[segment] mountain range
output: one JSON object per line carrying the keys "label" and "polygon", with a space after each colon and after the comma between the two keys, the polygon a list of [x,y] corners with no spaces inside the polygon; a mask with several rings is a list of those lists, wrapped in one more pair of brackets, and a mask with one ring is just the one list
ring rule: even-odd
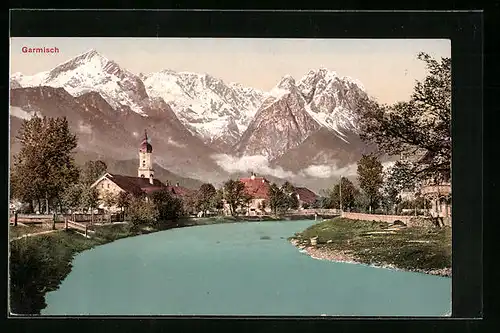
{"label": "mountain range", "polygon": [[[292,180],[299,184],[316,188],[327,179],[337,179],[336,169],[344,168],[356,162],[362,154],[372,150],[358,137],[356,101],[368,95],[361,84],[354,79],[339,76],[333,71],[323,68],[311,70],[298,80],[288,75],[283,76],[272,90],[264,91],[236,83],[227,83],[211,75],[187,72],[176,72],[168,69],[153,73],[136,75],[94,50],[90,50],[67,61],[50,70],[29,76],[18,73],[11,74],[10,85],[11,148],[14,153],[19,148],[15,136],[22,120],[38,114],[49,116],[66,116],[79,139],[78,152],[84,156],[93,155],[105,156],[108,161],[129,161],[137,158],[137,148],[145,128],[152,139],[155,161],[160,167],[185,179],[193,179],[192,183],[209,181],[217,184],[234,175],[251,170],[272,177]],[[316,174],[310,170],[326,170],[330,171]]]}

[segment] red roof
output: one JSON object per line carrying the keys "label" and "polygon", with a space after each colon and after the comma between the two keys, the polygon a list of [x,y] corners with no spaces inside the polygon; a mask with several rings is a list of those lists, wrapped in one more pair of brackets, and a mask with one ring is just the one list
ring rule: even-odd
{"label": "red roof", "polygon": [[299,197],[299,201],[305,202],[306,203],[311,204],[315,202],[317,198],[317,196],[315,193],[308,189],[304,187],[294,187],[294,191]]}
{"label": "red roof", "polygon": [[254,179],[250,178],[241,178],[240,180],[245,186],[245,192],[250,195],[255,199],[269,199],[269,192],[270,186],[268,180],[262,177],[255,177]]}
{"label": "red roof", "polygon": [[190,194],[194,191],[191,189],[175,185],[177,186],[168,186],[169,190],[174,194],[182,197]]}

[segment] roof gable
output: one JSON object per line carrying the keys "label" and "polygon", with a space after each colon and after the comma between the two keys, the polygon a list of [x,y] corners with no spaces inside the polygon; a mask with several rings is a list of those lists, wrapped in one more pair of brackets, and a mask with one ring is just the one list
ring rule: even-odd
{"label": "roof gable", "polygon": [[256,199],[268,199],[270,186],[268,181],[262,177],[255,177],[254,179],[248,178],[241,178],[240,180],[245,186],[245,192],[251,196]]}

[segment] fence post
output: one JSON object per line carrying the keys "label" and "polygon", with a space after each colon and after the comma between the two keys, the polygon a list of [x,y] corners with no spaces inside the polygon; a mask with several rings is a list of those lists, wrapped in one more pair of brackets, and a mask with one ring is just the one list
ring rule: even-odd
{"label": "fence post", "polygon": [[18,217],[18,213],[19,212],[15,211],[14,216],[14,226],[17,226]]}
{"label": "fence post", "polygon": [[65,229],[67,232],[68,228],[68,220],[69,219],[65,218]]}
{"label": "fence post", "polygon": [[56,229],[55,225],[56,219],[56,215],[54,212],[53,217],[52,230],[55,230]]}
{"label": "fence post", "polygon": [[85,236],[87,239],[87,226],[85,226]]}

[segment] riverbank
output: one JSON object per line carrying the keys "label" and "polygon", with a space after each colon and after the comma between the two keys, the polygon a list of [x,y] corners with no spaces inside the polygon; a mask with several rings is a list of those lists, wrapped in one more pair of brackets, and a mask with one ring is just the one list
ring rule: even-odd
{"label": "riverbank", "polygon": [[57,232],[45,233],[52,229],[45,225],[19,226],[9,226],[10,248],[9,268],[10,274],[10,313],[21,315],[37,315],[46,307],[45,298],[46,293],[57,289],[61,283],[71,271],[73,258],[79,253],[120,239],[158,232],[175,228],[226,223],[233,223],[245,220],[239,218],[223,217],[213,217],[209,218],[186,218],[164,223],[159,229],[147,226],[134,230],[127,224],[106,224],[92,227],[96,232],[90,239],[70,230],[64,230],[64,224],[56,224]]}
{"label": "riverbank", "polygon": [[419,227],[408,228],[399,226],[392,226],[383,222],[351,220],[341,218],[337,218],[316,224],[290,238],[291,243],[307,254],[316,259],[368,265],[385,268],[417,272],[448,277],[452,277],[451,264],[451,228],[444,228],[440,229]]}

